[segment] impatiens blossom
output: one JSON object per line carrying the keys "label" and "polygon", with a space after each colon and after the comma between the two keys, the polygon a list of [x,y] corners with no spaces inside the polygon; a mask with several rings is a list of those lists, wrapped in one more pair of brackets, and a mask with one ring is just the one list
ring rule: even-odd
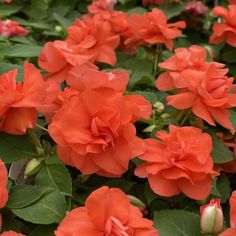
{"label": "impatiens blossom", "polygon": [[117,2],[117,0],[94,0],[90,6],[88,7],[88,11],[93,14],[99,13],[103,13],[114,9],[114,7]]}
{"label": "impatiens blossom", "polygon": [[109,188],[104,186],[92,192],[85,202],[85,206],[77,208],[71,211],[62,221],[55,232],[55,236],[70,236],[72,235],[101,236],[158,236],[159,234],[157,230],[153,227],[153,221],[143,218],[142,214],[136,206],[131,205],[128,197],[118,188]]}
{"label": "impatiens blossom", "polygon": [[233,191],[232,193],[229,201],[230,205],[230,225],[231,227],[220,234],[218,235],[221,236],[235,236],[236,234],[236,191]]}
{"label": "impatiens blossom", "polygon": [[142,178],[147,177],[151,188],[157,194],[163,196],[168,197],[180,194],[181,192],[192,199],[201,200],[206,198],[209,194],[211,189],[213,178],[217,174],[213,169],[213,163],[211,155],[212,147],[212,142],[211,138],[208,134],[204,133],[200,129],[192,127],[178,127],[171,125],[169,127],[169,133],[162,131],[157,132],[156,137],[157,135],[158,140],[152,139],[146,139],[146,150],[144,154],[140,156],[140,159],[146,161],[137,167],[135,171],[136,175]]}
{"label": "impatiens blossom", "polygon": [[8,175],[6,168],[3,162],[0,159],[0,208],[3,208],[5,206],[8,199],[8,194],[6,186],[7,185]]}
{"label": "impatiens blossom", "polygon": [[184,6],[184,11],[188,13],[189,15],[196,16],[204,16],[206,15],[208,11],[208,7],[201,1],[194,1],[190,2],[187,2]]}
{"label": "impatiens blossom", "polygon": [[7,232],[2,232],[4,233],[0,234],[0,236],[26,236],[20,233],[17,233],[13,231],[5,231]]}
{"label": "impatiens blossom", "polygon": [[200,207],[201,223],[201,229],[204,233],[213,234],[217,234],[221,232],[223,228],[224,218],[222,210],[220,203],[220,199],[212,199],[209,203]]}
{"label": "impatiens blossom", "polygon": [[57,148],[59,158],[69,165],[74,166],[80,170],[83,174],[89,174],[96,173],[105,176],[119,176],[128,170],[129,160],[141,154],[144,150],[144,145],[141,139],[137,138],[135,128],[132,123],[138,119],[148,119],[151,113],[151,104],[141,96],[130,95],[124,96],[112,89],[103,87],[92,90],[86,90],[67,100],[54,116],[49,128],[50,135],[58,145]]}
{"label": "impatiens blossom", "polygon": [[20,36],[25,36],[29,34],[28,30],[27,30],[21,26],[15,21],[11,20],[0,20],[0,35],[3,36],[7,37]]}
{"label": "impatiens blossom", "polygon": [[234,129],[229,118],[230,116],[230,111],[228,108],[236,107],[236,94],[231,94],[230,92],[232,87],[233,79],[226,76],[227,70],[223,69],[219,69],[212,63],[206,71],[186,70],[181,73],[182,81],[184,84],[183,89],[178,90],[177,95],[171,95],[167,97],[167,104],[181,110],[191,108],[193,113],[197,116],[204,120],[211,125],[215,125],[215,121],[231,131],[231,133],[234,133]]}
{"label": "impatiens blossom", "polygon": [[24,67],[24,83],[17,82],[16,79],[17,74],[17,70],[12,70],[0,76],[0,130],[14,135],[20,135],[25,133],[28,128],[33,128],[35,125],[38,116],[38,112],[36,108],[42,104],[45,98],[46,94],[45,84],[40,73],[31,63],[25,62]]}
{"label": "impatiens blossom", "polygon": [[234,5],[229,5],[227,10],[223,7],[219,6],[217,6],[213,9],[212,13],[215,17],[219,17],[224,18],[222,22],[215,23],[213,27],[213,33],[210,38],[210,43],[216,44],[220,43],[225,40],[228,44],[234,47],[236,47],[236,13],[235,15],[236,10],[236,6]]}
{"label": "impatiens blossom", "polygon": [[206,71],[210,65],[214,64],[218,68],[223,68],[224,64],[219,63],[215,62],[207,62],[207,52],[205,48],[197,45],[193,45],[188,48],[179,48],[175,49],[175,54],[162,63],[159,63],[159,67],[160,67],[169,71],[160,74],[156,81],[156,86],[159,90],[164,91],[171,90],[177,88],[182,88],[186,87],[186,81],[182,78],[181,74],[184,70],[189,69],[200,71]]}
{"label": "impatiens blossom", "polygon": [[236,4],[236,0],[229,0],[229,4]]}
{"label": "impatiens blossom", "polygon": [[186,25],[184,21],[181,21],[173,23],[167,23],[167,18],[163,11],[159,10],[161,9],[154,8],[151,12],[146,13],[143,15],[139,15],[135,13],[131,14],[131,15],[128,20],[128,24],[131,32],[132,32],[133,36],[133,38],[139,39],[143,41],[143,44],[153,45],[154,44],[163,43],[170,51],[173,47],[173,43],[172,40],[176,38],[181,35],[182,31],[180,29],[184,29]]}
{"label": "impatiens blossom", "polygon": [[77,19],[68,29],[68,36],[65,41],[59,40],[52,42],[46,43],[39,57],[38,62],[41,68],[50,73],[50,78],[55,80],[58,82],[62,82],[67,79],[68,71],[76,65],[80,65],[84,64],[88,62],[95,63],[101,62],[113,65],[116,63],[116,56],[114,50],[118,47],[120,38],[119,36],[112,32],[111,25],[107,22],[100,18],[92,18],[87,15],[83,20]]}

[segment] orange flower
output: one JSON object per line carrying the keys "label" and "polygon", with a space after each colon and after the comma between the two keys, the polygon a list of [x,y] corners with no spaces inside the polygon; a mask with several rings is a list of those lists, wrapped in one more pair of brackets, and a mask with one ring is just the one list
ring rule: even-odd
{"label": "orange flower", "polygon": [[17,70],[12,70],[4,74],[0,78],[0,130],[8,133],[16,135],[20,135],[25,133],[27,128],[34,128],[38,115],[36,107],[41,105],[45,98],[46,92],[45,88],[45,84],[40,73],[31,63],[25,62],[24,67],[24,82],[23,84],[16,82]]}
{"label": "orange flower", "polygon": [[49,133],[58,145],[58,152],[59,158],[69,165],[77,167],[82,173],[87,174],[96,173],[105,176],[119,176],[128,170],[129,160],[144,152],[144,146],[142,140],[136,137],[136,131],[132,122],[138,119],[149,117],[151,113],[151,104],[139,95],[138,98],[130,99],[131,95],[127,97],[108,88],[99,88],[92,90],[86,90],[68,99],[55,115],[49,127]]}
{"label": "orange flower", "polygon": [[[0,160],[0,208],[2,208],[6,205],[8,198],[7,184],[8,178],[8,174],[4,163]],[[0,230],[1,232],[2,224],[2,217],[0,213]]]}
{"label": "orange flower", "polygon": [[99,13],[103,14],[101,13],[106,13],[107,11],[111,11],[115,8],[114,7],[117,2],[117,0],[94,0],[90,6],[88,6],[88,11],[93,14]]}
{"label": "orange flower", "polygon": [[85,202],[85,206],[74,209],[67,215],[59,225],[58,229],[55,232],[55,236],[68,236],[75,235],[98,236],[159,236],[158,231],[153,226],[153,221],[143,218],[143,217],[139,209],[131,204],[128,197],[118,188],[113,188],[109,189],[108,187],[104,186],[92,192]]}
{"label": "orange flower", "polygon": [[98,88],[101,87],[111,88],[118,92],[122,92],[121,93],[125,92],[129,77],[125,70],[117,71],[119,70],[114,70],[110,72],[103,71],[99,71],[97,66],[85,64],[81,66],[76,66],[71,70],[70,70],[67,81],[67,84],[73,88],[79,91],[81,91]]}
{"label": "orange flower", "polygon": [[165,131],[159,131],[156,135],[159,140],[151,139],[146,139],[146,152],[139,157],[146,162],[137,167],[135,171],[136,175],[143,178],[147,177],[151,187],[154,192],[162,196],[168,197],[176,195],[182,192],[187,196],[193,199],[201,200],[207,197],[210,193],[213,177],[218,174],[213,171],[213,162],[211,157],[212,145],[211,137],[207,134],[202,132],[200,129],[192,127],[178,127],[171,125],[169,127],[170,133],[166,133]]}
{"label": "orange flower", "polygon": [[236,47],[236,13],[235,15],[236,10],[236,6],[234,5],[228,5],[228,10],[220,6],[217,6],[213,8],[212,14],[216,17],[221,17],[224,19],[223,22],[217,23],[214,24],[213,29],[213,33],[210,38],[210,43],[216,44],[220,43],[224,40],[230,45],[234,47]]}
{"label": "orange flower", "polygon": [[218,235],[221,236],[235,236],[236,234],[236,191],[233,191],[232,193],[229,201],[230,205],[230,226],[232,227],[226,230],[220,234]]}
{"label": "orange flower", "polygon": [[182,79],[185,83],[186,88],[179,90],[176,95],[172,95],[167,97],[167,103],[172,106],[179,110],[192,108],[194,114],[207,122],[211,125],[215,125],[215,120],[220,124],[234,133],[234,129],[229,119],[230,113],[228,109],[236,106],[236,94],[229,94],[232,87],[233,79],[226,76],[227,70],[223,69],[219,69],[213,64],[211,64],[206,71],[186,70],[181,73]]}
{"label": "orange flower", "polygon": [[229,4],[236,4],[236,0],[229,0]]}
{"label": "orange flower", "polygon": [[80,65],[84,64],[88,62],[95,63],[100,62],[107,63],[113,65],[116,63],[116,56],[114,50],[118,47],[119,43],[119,36],[112,32],[111,25],[107,22],[101,18],[95,17],[93,18],[87,15],[81,20],[77,19],[68,29],[68,38],[64,41],[57,40],[57,41],[46,43],[39,57],[38,62],[41,68],[50,73],[50,74],[47,78],[53,79],[60,83],[67,79],[68,72],[76,65]]}
{"label": "orange flower", "polygon": [[182,77],[180,73],[187,69],[191,69],[199,71],[206,71],[209,66],[213,64],[219,68],[223,68],[224,64],[219,63],[215,62],[207,62],[207,53],[205,48],[197,45],[193,45],[188,48],[179,48],[175,49],[175,54],[162,63],[159,63],[159,67],[169,70],[169,71],[163,73],[157,78],[156,82],[156,86],[159,90],[164,91],[171,90],[177,88],[184,88],[187,86],[185,81]]}
{"label": "orange flower", "polygon": [[143,15],[139,15],[135,13],[131,14],[131,15],[128,20],[128,24],[130,29],[133,34],[133,37],[139,39],[143,40],[143,44],[149,44],[151,45],[161,43],[165,44],[166,47],[170,50],[172,50],[173,46],[173,44],[172,40],[181,35],[181,29],[185,28],[186,25],[184,21],[180,21],[175,23],[172,23],[168,24],[166,15],[160,9],[154,8],[152,11],[147,13]]}
{"label": "orange flower", "polygon": [[20,233],[17,233],[13,231],[5,231],[7,232],[3,232],[0,236],[26,236]]}

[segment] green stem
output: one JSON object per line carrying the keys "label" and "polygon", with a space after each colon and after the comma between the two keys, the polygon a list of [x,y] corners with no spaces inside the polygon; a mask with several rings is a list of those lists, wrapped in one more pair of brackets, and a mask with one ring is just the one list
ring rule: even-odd
{"label": "green stem", "polygon": [[189,115],[191,112],[191,110],[188,110],[185,114],[185,115],[182,121],[180,122],[180,126],[183,126],[189,116]]}
{"label": "green stem", "polygon": [[38,124],[36,124],[36,128],[37,126],[38,128],[47,132],[49,132],[47,131],[49,130],[44,127]]}
{"label": "green stem", "polygon": [[154,77],[156,77],[157,73],[157,69],[158,65],[162,60],[162,51],[163,49],[162,44],[157,44],[156,46],[156,50],[154,64]]}
{"label": "green stem", "polygon": [[35,134],[33,130],[29,129],[27,131],[31,138],[37,148],[43,149],[42,145],[39,139],[36,134]]}

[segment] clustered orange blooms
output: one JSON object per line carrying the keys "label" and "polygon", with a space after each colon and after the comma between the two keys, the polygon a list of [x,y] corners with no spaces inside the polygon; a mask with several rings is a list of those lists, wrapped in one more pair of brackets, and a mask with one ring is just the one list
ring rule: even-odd
{"label": "clustered orange blooms", "polygon": [[[89,13],[78,19],[67,29],[67,39],[46,43],[38,59],[39,66],[48,73],[43,76],[31,63],[25,62],[23,83],[16,81],[17,70],[10,71],[0,76],[0,130],[13,135],[24,135],[29,127],[34,129],[39,112],[43,113],[48,123],[49,134],[57,145],[58,156],[66,164],[77,168],[83,174],[96,174],[107,177],[119,177],[127,171],[131,159],[138,157],[144,162],[135,169],[135,175],[141,178],[147,178],[153,191],[161,196],[168,197],[184,193],[187,197],[198,200],[204,199],[209,195],[214,178],[220,174],[213,169],[212,150],[212,140],[210,135],[197,128],[189,126],[181,127],[170,125],[169,132],[159,131],[156,135],[157,139],[141,139],[136,134],[135,121],[151,118],[152,106],[142,95],[125,95],[129,77],[125,70],[100,71],[96,64],[103,63],[116,65],[116,48],[133,53],[140,46],[151,46],[163,43],[169,50],[173,50],[173,39],[179,37],[185,27],[185,22],[168,23],[166,15],[156,7],[142,15],[134,14],[129,15],[123,12],[114,10],[115,0],[99,0],[93,2],[89,8]],[[216,121],[232,133],[235,131],[230,121],[230,108],[236,107],[236,95],[233,91],[233,78],[227,77],[228,70],[220,63],[207,61],[207,53],[205,48],[193,45],[189,48],[177,48],[173,56],[158,65],[165,70],[157,79],[156,88],[162,91],[173,90],[175,94],[167,96],[167,104],[179,110],[189,109],[197,116],[213,126]],[[153,227],[153,222],[143,218],[139,209],[131,205],[128,198],[121,190],[104,187],[93,192],[85,202],[85,206],[74,209],[65,217],[55,232],[56,236],[77,235],[95,236],[104,235],[141,236],[145,235],[158,236],[158,232]],[[235,6],[229,4],[229,11],[217,6],[213,11],[213,15],[224,17],[225,23],[215,23],[211,43],[218,43],[225,39],[227,43],[233,45],[236,38],[233,29],[235,17],[233,13]],[[0,161],[0,182],[0,207],[4,207],[8,198],[6,189],[7,173],[4,165]],[[235,231],[235,213],[231,213],[231,227],[228,231]],[[235,210],[234,193],[231,198],[231,212]],[[2,236],[21,235],[13,232],[4,232]],[[144,4],[159,3],[164,1],[143,1]],[[62,89],[62,84],[67,86]]]}
{"label": "clustered orange blooms", "polygon": [[228,229],[227,229],[223,232],[218,235],[221,236],[235,236],[236,234],[236,191],[233,191],[232,193],[229,201],[230,205],[230,226],[232,226]]}
{"label": "clustered orange blooms", "polygon": [[90,194],[85,203],[85,207],[80,207],[73,210],[63,219],[58,228],[55,232],[55,236],[68,236],[75,235],[98,236],[102,235],[107,236],[117,235],[124,236],[142,236],[146,235],[151,236],[159,236],[157,230],[153,228],[153,222],[143,217],[139,209],[131,204],[129,198],[119,189],[115,188],[101,187]]}
{"label": "clustered orange blooms", "polygon": [[[3,162],[0,159],[0,208],[2,208],[6,205],[8,198],[7,184],[8,178],[8,174],[5,166]],[[19,234],[15,232],[11,231],[5,231],[7,232],[3,232],[0,236],[24,236],[23,234]],[[2,218],[0,214],[0,230],[1,232],[2,224]]]}
{"label": "clustered orange blooms", "polygon": [[0,35],[3,36],[7,37],[20,36],[24,36],[28,35],[29,31],[24,28],[17,23],[16,21],[12,20],[0,20]]}
{"label": "clustered orange blooms", "polygon": [[159,66],[169,70],[169,71],[162,74],[157,78],[156,85],[159,90],[168,91],[168,90],[177,89],[177,94],[168,96],[167,99],[167,104],[172,106],[180,110],[191,109],[194,114],[204,120],[211,125],[215,125],[215,121],[231,131],[231,133],[234,133],[234,129],[229,119],[230,115],[230,110],[228,109],[236,106],[236,94],[232,94],[233,82],[233,78],[226,76],[228,69],[223,68],[224,65],[218,63],[210,62],[211,63],[206,62],[206,53],[205,49],[198,46],[193,46],[188,49],[184,48],[180,48],[176,50],[176,54],[168,59],[164,62],[159,64]]}

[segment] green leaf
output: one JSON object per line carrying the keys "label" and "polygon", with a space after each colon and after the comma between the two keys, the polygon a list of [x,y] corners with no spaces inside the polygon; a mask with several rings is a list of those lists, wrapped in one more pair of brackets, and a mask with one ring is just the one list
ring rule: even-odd
{"label": "green leaf", "polygon": [[23,67],[22,65],[14,64],[3,62],[1,62],[0,71],[0,75],[2,75],[2,74],[7,72],[13,69],[18,69],[18,72],[16,80],[18,81],[22,81],[23,79]]}
{"label": "green leaf", "polygon": [[155,227],[159,230],[160,236],[191,236],[200,236],[204,235],[199,231],[201,231],[200,226],[200,216],[197,214],[188,211],[182,210],[162,210],[154,213],[154,217]]}
{"label": "green leaf", "polygon": [[41,186],[35,185],[36,186],[30,185],[17,185],[13,187],[12,187],[9,195],[9,199],[7,205],[8,208],[14,209],[23,208],[30,205],[41,198],[44,195],[48,193],[53,191],[53,189],[49,187],[45,186]]}
{"label": "green leaf", "polygon": [[127,192],[135,185],[135,182],[128,181],[123,179],[112,179],[114,180],[109,180],[104,184],[112,188],[120,188],[122,191]]}
{"label": "green leaf", "polygon": [[15,215],[24,220],[27,221],[31,222],[35,224],[46,224],[59,223],[64,217],[66,213],[66,205],[65,198],[58,190],[54,190],[40,198],[39,200],[28,206],[23,208],[17,209],[12,209],[12,211]]}
{"label": "green leaf", "polygon": [[212,155],[214,163],[221,164],[221,163],[225,163],[231,161],[235,159],[233,152],[230,151],[228,147],[224,144],[224,142],[217,137],[214,131],[211,131],[209,132],[212,138],[213,144],[213,148]]}
{"label": "green leaf", "polygon": [[0,47],[0,56],[7,57],[18,57],[22,58],[29,57],[37,57],[41,51],[43,47],[31,45],[20,44],[16,44],[7,48],[5,47]]}
{"label": "green leaf", "polygon": [[231,123],[236,131],[236,110],[231,110],[230,116],[229,120],[230,118]]}
{"label": "green leaf", "polygon": [[21,10],[23,6],[21,5],[22,6],[18,5],[7,5],[1,4],[0,7],[0,18],[3,18],[11,15],[15,13],[16,13]]}
{"label": "green leaf", "polygon": [[231,192],[230,183],[228,178],[225,174],[221,174],[221,176],[217,178],[217,183],[216,181],[217,188],[221,196],[221,202],[223,203],[227,202],[227,201],[229,198]]}
{"label": "green leaf", "polygon": [[72,184],[71,180],[70,175],[66,167],[62,164],[51,164],[49,165],[44,165],[40,170],[36,176],[35,180],[35,184],[49,186],[59,190],[61,192],[66,195],[71,196],[72,194]]}
{"label": "green leaf", "polygon": [[166,3],[162,4],[158,7],[163,11],[164,11],[167,16],[168,19],[173,18],[171,17],[177,16],[182,12],[183,6],[181,4],[171,3]]}
{"label": "green leaf", "polygon": [[64,28],[65,31],[68,27],[69,26],[74,22],[70,20],[69,20],[66,18],[56,13],[53,13],[53,16],[56,21]]}
{"label": "green leaf", "polygon": [[30,137],[28,134],[19,136],[15,136],[0,132],[0,155],[2,160],[6,163],[11,163],[15,161],[20,160],[26,158],[38,156],[35,146]]}

